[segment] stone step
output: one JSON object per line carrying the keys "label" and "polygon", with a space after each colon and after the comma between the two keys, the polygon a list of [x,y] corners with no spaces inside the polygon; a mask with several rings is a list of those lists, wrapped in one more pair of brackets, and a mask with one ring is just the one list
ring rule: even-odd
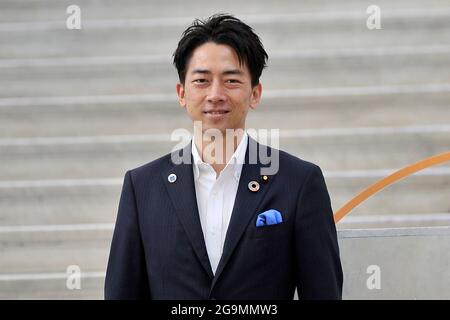
{"label": "stone step", "polygon": [[[4,188],[0,189],[0,221],[2,226],[39,225],[94,224],[111,224],[115,222],[121,189],[122,179],[119,178],[108,185],[82,185],[43,187]],[[438,213],[450,213],[450,204],[448,198],[450,190],[450,175],[428,174],[408,177],[390,186],[376,194],[358,206],[351,212],[352,216],[389,215],[394,213],[411,214]],[[325,170],[326,180],[334,212],[335,212],[367,187],[386,176],[391,172],[382,173],[372,176],[356,176],[344,177],[339,176],[329,177]],[[440,168],[448,173],[448,166]]]}
{"label": "stone step", "polygon": [[122,179],[118,179],[118,183],[111,186],[58,187],[48,188],[39,188],[1,189],[0,194],[1,200],[0,204],[1,212],[0,220],[2,226],[19,225],[27,225],[82,224],[114,223],[117,213],[118,205],[120,197]]}
{"label": "stone step", "polygon": [[[149,162],[184,145],[178,140],[174,142],[145,142],[140,141],[117,143],[101,143],[83,144],[4,146],[0,147],[0,160],[2,164],[0,171],[0,180],[12,180],[85,179],[119,177],[127,170]],[[364,170],[400,168],[428,157],[450,151],[449,127],[443,132],[395,134],[362,134],[315,136],[281,138],[279,148],[299,157],[316,163],[326,170]]]}
{"label": "stone step", "polygon": [[81,270],[81,272],[102,271],[106,270],[107,262],[112,235],[112,229],[110,230],[47,232],[34,232],[4,233],[0,234],[0,251],[2,255],[2,259],[0,263],[1,274],[40,273],[66,273],[68,267],[72,265],[77,265]]}
{"label": "stone step", "polygon": [[[261,104],[256,110],[252,110],[248,113],[247,128],[272,128],[295,129],[338,128],[446,124],[450,123],[450,92],[430,93],[407,93],[409,94],[353,95],[310,96],[286,98],[272,98],[263,96]],[[192,123],[185,111],[179,106],[174,93],[173,102],[139,102],[70,104],[14,106],[0,107],[0,138],[78,136],[118,135],[151,134],[155,133],[170,134],[177,128],[192,128]]]}
{"label": "stone step", "polygon": [[[410,85],[427,83],[429,84],[450,83],[448,72],[450,68],[450,46],[442,53],[410,55],[378,56],[310,57],[305,59],[296,57],[282,58],[270,60],[268,69],[264,71],[261,80],[265,90],[280,90],[296,88],[358,87],[384,85]],[[37,68],[22,67],[18,68],[2,68],[0,75],[0,98],[17,97],[85,96],[96,95],[137,94],[160,94],[175,95],[175,85],[178,81],[177,72],[168,59],[164,62],[153,63],[98,65],[84,65]]]}
{"label": "stone step", "polygon": [[[102,0],[98,1],[80,0],[76,3],[81,9],[82,18],[91,19],[133,19],[171,17],[204,17],[210,14],[217,12],[218,2],[209,0],[197,0],[195,5],[186,7],[184,2],[180,0],[173,0],[169,2],[162,3],[158,1],[129,0],[125,6],[121,0]],[[313,13],[320,14],[332,12],[340,12],[360,10],[364,10],[372,3],[355,0],[348,0],[338,3],[330,0],[302,1],[283,0],[275,2],[271,0],[251,0],[244,2],[237,0],[231,0],[226,2],[220,2],[221,12],[228,12],[236,14],[258,15],[294,13]],[[0,21],[5,22],[53,21],[67,18],[66,8],[73,3],[67,0],[46,0],[45,3],[20,0],[3,0],[0,15]],[[415,8],[436,9],[450,6],[449,1],[434,0],[395,1],[381,0],[376,3],[383,10],[402,10]]]}
{"label": "stone step", "polygon": [[[275,16],[273,20],[263,19],[252,24],[255,30],[260,36],[265,47],[269,53],[276,51],[291,51],[312,49],[353,48],[403,46],[423,46],[448,44],[450,33],[449,9],[433,9],[427,14],[425,9],[416,10],[414,14],[385,14],[381,30],[369,30],[366,25],[367,15],[365,11],[368,6],[361,6],[356,15],[344,13],[343,17],[338,16],[334,19],[323,18],[311,19],[299,19],[286,16]],[[89,21],[85,21],[85,27],[80,30],[67,30],[64,20],[52,22],[50,28],[32,25],[18,26],[0,26],[0,41],[2,45],[0,59],[8,59],[52,57],[109,56],[144,55],[159,55],[170,58],[183,31],[191,23],[189,18],[185,23],[147,23],[135,22],[139,26],[123,27],[123,23],[133,23],[133,21],[93,23],[89,26]],[[278,25],[274,29],[274,21]]]}
{"label": "stone step", "polygon": [[85,279],[82,279],[80,290],[69,290],[66,286],[66,279],[54,279],[32,280],[6,281],[1,281],[0,299],[11,300],[72,300],[103,300],[104,298],[103,292],[104,282],[104,278],[89,278]]}

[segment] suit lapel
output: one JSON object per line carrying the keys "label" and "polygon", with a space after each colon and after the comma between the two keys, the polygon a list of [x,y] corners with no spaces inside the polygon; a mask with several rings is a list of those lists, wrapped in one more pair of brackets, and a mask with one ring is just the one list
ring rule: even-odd
{"label": "suit lapel", "polygon": [[[193,175],[191,148],[191,143],[182,149],[182,155],[191,154],[191,164],[175,164],[171,163],[170,167],[162,172],[162,177],[166,186],[171,199],[179,219],[185,230],[193,248],[199,260],[210,278],[214,278],[207,252],[201,225],[198,209],[195,190],[195,185]],[[168,181],[168,176],[173,173],[177,178],[173,184]]]}
{"label": "suit lapel", "polygon": [[[192,141],[185,147],[181,151],[181,156],[189,153],[191,161],[189,164],[173,164],[171,161],[169,167],[161,172],[163,180],[180,221],[197,256],[203,267],[212,280],[211,291],[229,260],[248,224],[256,212],[273,179],[269,179],[268,183],[261,183],[261,165],[259,157],[259,152],[260,144],[249,136],[249,139],[236,197],[229,225],[226,236],[222,255],[215,275],[213,274],[207,252],[198,210],[192,164],[191,145]],[[249,190],[248,185],[250,181],[256,181],[260,183],[260,188],[256,193]],[[173,184],[168,181],[168,176],[173,173],[177,178]],[[256,163],[250,163],[255,156],[253,152],[256,152]]]}
{"label": "suit lapel", "polygon": [[[264,197],[273,179],[271,179],[266,183],[261,183],[261,165],[259,157],[259,152],[260,144],[250,137],[248,143],[245,160],[242,170],[236,197],[224,245],[222,256],[215,274],[213,282],[211,286],[211,291],[225,267],[252,217],[255,215],[259,205]],[[249,190],[248,185],[250,181],[256,181],[260,184],[260,188],[256,193]],[[251,164],[249,160],[254,159],[250,157],[250,152],[256,152],[257,160],[257,164]]]}

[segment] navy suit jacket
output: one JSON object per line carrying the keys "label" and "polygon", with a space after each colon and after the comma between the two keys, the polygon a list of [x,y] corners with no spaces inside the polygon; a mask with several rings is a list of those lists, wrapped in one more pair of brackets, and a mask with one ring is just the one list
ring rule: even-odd
{"label": "navy suit jacket", "polygon": [[[126,173],[109,258],[105,282],[105,299],[277,299],[292,300],[297,286],[299,299],[341,299],[343,279],[337,237],[329,195],[320,167],[279,150],[279,170],[264,183],[261,178],[259,155],[257,164],[249,164],[249,147],[247,147],[246,160],[244,164],[220,262],[214,276],[209,262],[197,206],[192,164],[174,164],[169,154]],[[257,214],[273,208],[281,212],[283,222],[275,225],[256,227]],[[260,182],[260,189],[256,192],[249,191],[248,184],[252,180]],[[178,150],[179,154],[191,153],[191,142],[185,148]],[[178,177],[174,183],[168,182],[168,176],[173,173]],[[249,142],[260,145],[249,136]]]}

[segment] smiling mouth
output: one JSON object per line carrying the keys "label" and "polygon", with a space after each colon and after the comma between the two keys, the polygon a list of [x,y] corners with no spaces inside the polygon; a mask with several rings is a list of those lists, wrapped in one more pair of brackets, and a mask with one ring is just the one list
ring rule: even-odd
{"label": "smiling mouth", "polygon": [[203,112],[204,114],[213,115],[222,115],[230,112],[228,111],[211,111],[207,112]]}

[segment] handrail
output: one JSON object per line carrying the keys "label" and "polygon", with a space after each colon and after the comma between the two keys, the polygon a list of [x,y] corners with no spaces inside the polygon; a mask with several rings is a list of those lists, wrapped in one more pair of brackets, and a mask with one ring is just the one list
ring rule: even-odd
{"label": "handrail", "polygon": [[407,166],[380,180],[371,185],[365,189],[339,209],[334,215],[334,220],[336,224],[354,208],[364,201],[370,197],[383,189],[388,186],[400,180],[426,168],[446,162],[450,161],[450,151],[444,153],[433,156],[422,160],[416,163]]}

